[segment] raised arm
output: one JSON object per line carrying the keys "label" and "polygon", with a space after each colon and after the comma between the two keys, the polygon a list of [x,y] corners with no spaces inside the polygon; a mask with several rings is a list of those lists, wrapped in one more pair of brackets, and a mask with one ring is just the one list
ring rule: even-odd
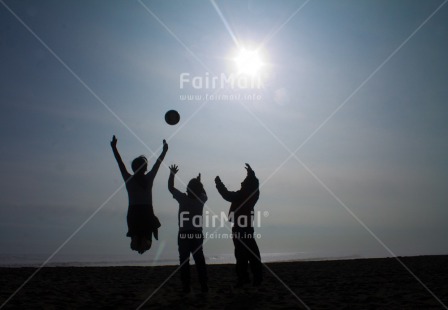
{"label": "raised arm", "polygon": [[161,164],[168,150],[168,145],[166,142],[166,140],[163,140],[163,150],[161,154],[158,158],[153,166],[152,170],[151,168],[151,172],[154,176],[156,175]]}
{"label": "raised arm", "polygon": [[118,151],[117,146],[117,139],[114,134],[111,142],[111,146],[113,151],[114,156],[117,162],[121,173],[124,180],[127,181],[130,176],[131,176],[127,170]]}
{"label": "raised arm", "polygon": [[174,194],[175,190],[176,190],[174,186],[174,179],[175,175],[178,171],[178,166],[177,166],[173,164],[169,167],[170,171],[170,175],[168,181],[168,188],[171,193]]}
{"label": "raised arm", "polygon": [[226,201],[233,202],[238,198],[238,192],[233,192],[228,190],[222,182],[219,176],[218,175],[215,179],[215,180],[216,187],[222,198],[226,200]]}

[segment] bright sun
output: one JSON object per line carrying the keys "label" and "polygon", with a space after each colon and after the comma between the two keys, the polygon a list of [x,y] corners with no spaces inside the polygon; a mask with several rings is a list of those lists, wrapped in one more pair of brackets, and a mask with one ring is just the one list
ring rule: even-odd
{"label": "bright sun", "polygon": [[263,66],[263,62],[260,55],[259,51],[252,51],[242,48],[234,59],[237,67],[238,74],[244,74],[254,76],[258,74]]}

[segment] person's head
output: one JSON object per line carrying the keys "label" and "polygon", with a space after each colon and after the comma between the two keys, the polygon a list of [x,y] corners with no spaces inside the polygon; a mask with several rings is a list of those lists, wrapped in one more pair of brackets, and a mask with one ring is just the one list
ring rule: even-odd
{"label": "person's head", "polygon": [[187,186],[187,193],[190,198],[193,198],[198,199],[205,191],[200,179],[200,173],[197,177],[190,180]]}
{"label": "person's head", "polygon": [[133,160],[131,165],[132,169],[135,174],[142,174],[146,172],[148,163],[147,158],[143,155],[141,155]]}
{"label": "person's head", "polygon": [[255,191],[257,190],[259,186],[259,182],[255,175],[248,175],[243,181],[241,184],[241,190],[246,192],[250,192]]}

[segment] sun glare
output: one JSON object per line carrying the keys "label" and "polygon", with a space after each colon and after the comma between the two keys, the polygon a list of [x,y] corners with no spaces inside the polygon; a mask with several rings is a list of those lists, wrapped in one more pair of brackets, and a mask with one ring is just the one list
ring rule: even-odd
{"label": "sun glare", "polygon": [[242,48],[234,59],[237,69],[238,74],[244,74],[254,76],[258,74],[263,66],[263,62],[260,55],[259,51],[252,51]]}

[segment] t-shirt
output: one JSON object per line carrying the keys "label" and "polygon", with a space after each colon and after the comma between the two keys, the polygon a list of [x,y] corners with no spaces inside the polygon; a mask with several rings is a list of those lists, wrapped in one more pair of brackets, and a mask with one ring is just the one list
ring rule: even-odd
{"label": "t-shirt", "polygon": [[254,215],[254,207],[259,198],[260,193],[259,190],[258,180],[255,176],[251,176],[249,180],[252,182],[254,188],[245,190],[241,189],[237,191],[229,191],[222,182],[217,182],[216,187],[223,198],[231,203],[229,214],[229,221],[234,222],[234,228],[240,228],[253,227]]}
{"label": "t-shirt", "polygon": [[155,177],[155,174],[150,171],[150,172],[145,175],[143,180],[139,181],[134,175],[130,177],[126,183],[126,186],[128,194],[129,205],[152,205],[152,189]]}
{"label": "t-shirt", "polygon": [[203,210],[204,204],[207,200],[207,195],[204,193],[199,196],[199,199],[194,198],[190,198],[186,193],[183,193],[176,189],[174,189],[172,193],[173,194],[173,198],[177,200],[179,204],[178,221],[179,228],[179,232],[189,231],[193,230],[202,231],[203,225]]}

